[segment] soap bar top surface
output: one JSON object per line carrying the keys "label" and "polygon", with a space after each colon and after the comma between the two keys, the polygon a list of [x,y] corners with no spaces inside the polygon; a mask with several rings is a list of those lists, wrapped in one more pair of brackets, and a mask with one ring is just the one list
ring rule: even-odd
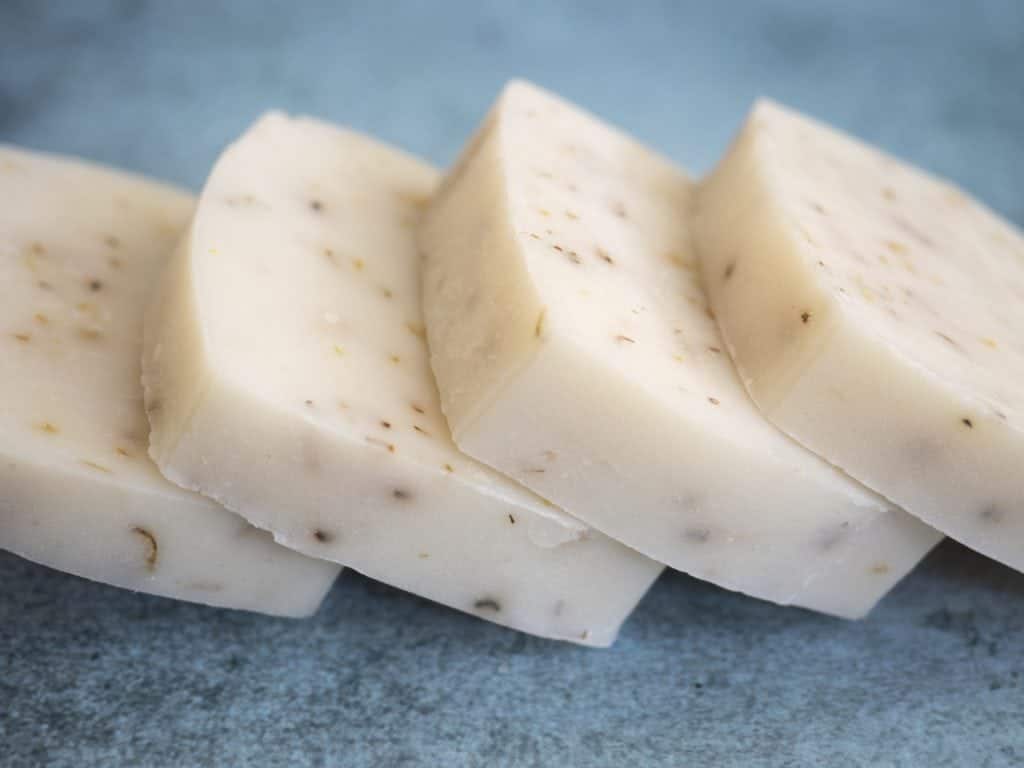
{"label": "soap bar top surface", "polygon": [[701,187],[696,218],[699,245],[713,307],[751,393],[766,415],[805,444],[917,515],[969,545],[1019,567],[1024,564],[1024,512],[1024,487],[1016,476],[1024,450],[1024,240],[1013,227],[959,189],[840,132],[767,100],[756,104],[731,150]]}
{"label": "soap bar top surface", "polygon": [[804,603],[812,582],[848,568],[854,597],[817,593],[809,606],[844,615],[860,615],[935,543],[938,534],[908,519],[899,521],[895,562],[861,563],[853,552],[864,554],[902,512],[784,435],[759,414],[736,374],[705,298],[688,228],[693,186],[681,170],[612,127],[534,86],[514,81],[505,90],[430,207],[419,239],[425,254],[424,301],[432,358],[445,412],[460,448],[519,480],[590,524],[652,557],[717,583],[777,601]]}
{"label": "soap bar top surface", "polygon": [[491,620],[533,633],[595,645],[611,644],[620,625],[662,567],[603,536],[511,480],[461,453],[454,444],[441,411],[429,364],[420,303],[419,258],[413,235],[421,210],[437,185],[439,174],[421,161],[360,135],[311,119],[272,113],[263,117],[223,154],[207,181],[190,234],[177,254],[148,321],[144,373],[152,431],[151,452],[164,473],[179,484],[212,496],[298,551],[340,562],[391,584]]}
{"label": "soap bar top surface", "polygon": [[0,546],[47,565],[120,586],[200,602],[288,615],[305,615],[314,610],[338,573],[335,567],[295,555],[217,505],[166,482],[147,455],[148,428],[139,380],[143,313],[158,270],[191,217],[195,202],[188,194],[139,177],[64,158],[0,146],[0,282],[5,288],[0,324]]}

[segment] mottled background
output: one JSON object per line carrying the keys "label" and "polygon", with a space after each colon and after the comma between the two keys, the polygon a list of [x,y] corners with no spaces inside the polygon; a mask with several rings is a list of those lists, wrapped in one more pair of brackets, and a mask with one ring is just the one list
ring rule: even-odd
{"label": "mottled background", "polygon": [[[611,651],[583,650],[502,630],[353,575],[344,576],[315,620],[297,623],[182,604],[99,586],[0,554],[0,766],[520,766],[1014,766],[1024,764],[1024,577],[947,542],[865,622],[845,623],[749,600],[675,574],[661,578]],[[686,2],[127,2],[0,0],[0,140],[90,157],[198,188],[219,150],[266,107],[304,112],[353,125],[441,163],[449,162],[506,77],[532,78],[616,122],[698,173],[710,168],[755,95],[767,94],[829,120],[959,182],[1021,225],[1024,216],[1024,3],[905,0]]]}

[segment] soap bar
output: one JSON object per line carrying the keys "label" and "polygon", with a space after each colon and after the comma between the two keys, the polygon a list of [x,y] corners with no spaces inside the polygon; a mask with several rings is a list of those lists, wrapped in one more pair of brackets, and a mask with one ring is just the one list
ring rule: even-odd
{"label": "soap bar", "polygon": [[850,617],[861,616],[937,542],[939,536],[792,441],[763,419],[744,391],[711,318],[700,283],[687,222],[693,188],[682,171],[594,117],[529,84],[514,81],[506,89],[429,208],[419,236],[424,255],[424,308],[434,371],[453,438],[465,452],[510,475],[594,527],[661,562],[729,588],[774,601]]}
{"label": "soap bar", "polygon": [[413,234],[421,208],[436,186],[438,172],[416,159],[357,134],[310,119],[271,113],[258,122],[219,159],[205,186],[191,230],[173,260],[147,323],[144,380],[152,431],[151,452],[167,478],[219,500],[293,549],[345,564],[382,581],[495,622],[539,635],[606,646],[662,567],[603,536],[456,450],[440,411],[427,353],[419,297],[419,259]]}
{"label": "soap bar", "polygon": [[1024,569],[1024,270],[1024,240],[1020,232],[949,183],[929,175],[837,131],[766,100],[756,105],[729,153],[700,189],[696,224],[706,283],[719,323],[751,395],[768,418],[816,452],[949,536],[1017,569]]}
{"label": "soap bar", "polygon": [[336,578],[338,567],[295,554],[213,502],[173,486],[162,477],[146,454],[148,428],[139,380],[144,310],[157,272],[187,224],[195,203],[189,195],[159,184],[78,161],[0,146],[0,285],[4,286],[0,315],[0,548],[63,571],[125,588],[207,604],[296,617],[313,613]]}

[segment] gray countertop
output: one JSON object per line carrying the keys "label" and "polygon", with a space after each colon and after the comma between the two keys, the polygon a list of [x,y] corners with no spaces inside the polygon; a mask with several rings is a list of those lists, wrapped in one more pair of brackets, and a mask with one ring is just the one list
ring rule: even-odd
{"label": "gray countertop", "polygon": [[[313,620],[294,622],[179,603],[92,584],[0,553],[0,766],[488,766],[1012,766],[1024,762],[1024,577],[947,541],[863,622],[848,623],[757,602],[672,573],[657,582],[611,651],[594,651],[531,638],[472,619],[347,572]],[[1017,222],[1024,224],[1024,3],[919,1],[638,3],[364,2],[121,2],[0,0],[0,140],[89,157],[198,188],[219,149],[267,107],[309,113],[366,130],[442,164],[448,162],[509,76],[533,78],[619,124],[697,172],[709,169],[754,97],[766,93],[853,131],[960,183]]]}

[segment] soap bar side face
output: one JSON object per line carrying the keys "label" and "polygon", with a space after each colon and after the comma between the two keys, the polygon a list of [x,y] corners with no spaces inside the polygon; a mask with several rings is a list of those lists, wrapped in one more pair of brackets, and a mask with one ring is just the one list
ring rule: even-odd
{"label": "soap bar side face", "polygon": [[[502,178],[500,122],[496,109],[483,123],[432,200],[417,234],[420,248],[424,289],[435,299],[424,305],[424,318],[432,356],[431,365],[439,387],[442,408],[457,442],[461,430],[472,424],[490,401],[499,396],[505,385],[531,360],[547,330],[545,310],[517,253],[504,229],[508,226],[508,203]],[[437,263],[428,256],[437,252],[457,254],[458,262]],[[460,213],[472,210],[474,215],[463,217]]]}
{"label": "soap bar side face", "polygon": [[[730,151],[699,191],[696,228],[712,305],[751,394],[769,419],[805,444],[934,526],[991,556],[1020,568],[1024,563],[1020,542],[1024,532],[1024,491],[1013,469],[1024,462],[1024,438],[1019,429],[1020,333],[1024,319],[1017,296],[1024,281],[1024,241],[1011,227],[952,187],[833,130],[768,102],[757,106]],[[734,262],[736,275],[783,274],[785,281],[721,280],[722,270]]]}

